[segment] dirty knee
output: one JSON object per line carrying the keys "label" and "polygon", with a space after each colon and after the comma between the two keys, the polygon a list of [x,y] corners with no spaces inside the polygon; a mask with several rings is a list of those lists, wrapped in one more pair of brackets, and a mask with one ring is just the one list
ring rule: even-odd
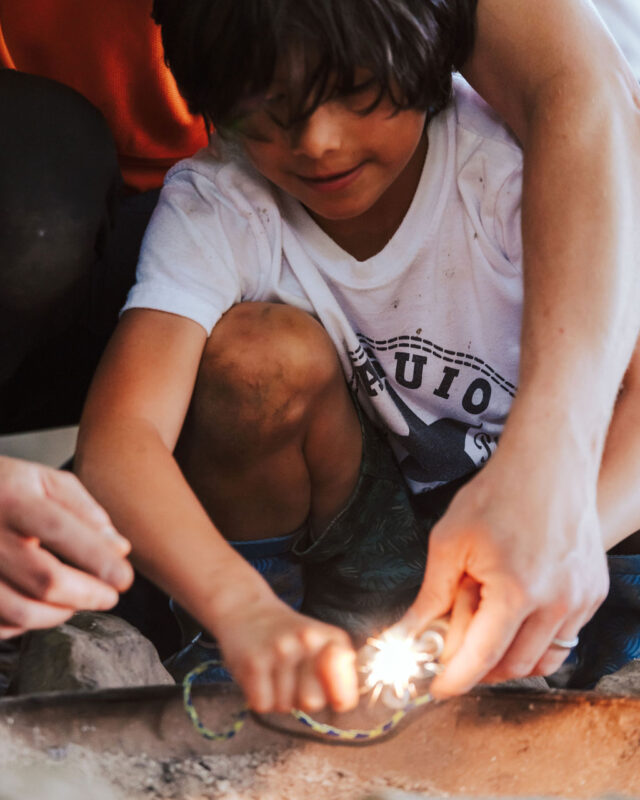
{"label": "dirty knee", "polygon": [[256,302],[239,304],[225,314],[212,333],[204,352],[194,397],[194,414],[205,413],[216,418],[218,430],[226,420],[229,430],[250,427],[254,434],[287,434],[301,424],[311,403],[332,386],[344,381],[335,348],[323,327],[306,312],[286,305]]}

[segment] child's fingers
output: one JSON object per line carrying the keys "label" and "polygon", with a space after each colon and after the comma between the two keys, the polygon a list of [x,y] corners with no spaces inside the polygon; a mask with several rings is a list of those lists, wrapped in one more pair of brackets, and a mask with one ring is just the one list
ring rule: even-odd
{"label": "child's fingers", "polygon": [[276,666],[273,676],[274,694],[274,710],[284,713],[289,712],[294,707],[297,691],[297,671],[296,666],[289,663],[281,663]]}
{"label": "child's fingers", "polygon": [[316,674],[316,665],[313,659],[305,659],[298,669],[298,685],[297,696],[295,704],[296,707],[308,712],[315,712],[319,711],[325,707],[328,701],[322,685]]}
{"label": "child's fingers", "polygon": [[245,695],[249,708],[258,713],[267,713],[275,709],[275,692],[273,666],[273,662],[265,657],[254,656],[250,661],[234,673]]}
{"label": "child's fingers", "polygon": [[275,652],[274,686],[275,694],[275,710],[282,712],[289,712],[295,705],[297,694],[298,668],[305,656],[305,647],[297,633],[285,634],[277,639],[274,646]]}
{"label": "child's fingers", "polygon": [[330,704],[335,711],[344,711],[352,709],[357,706],[359,698],[357,673],[355,667],[355,654],[353,649],[345,647],[334,642],[330,642],[318,653],[316,674],[319,679]]}

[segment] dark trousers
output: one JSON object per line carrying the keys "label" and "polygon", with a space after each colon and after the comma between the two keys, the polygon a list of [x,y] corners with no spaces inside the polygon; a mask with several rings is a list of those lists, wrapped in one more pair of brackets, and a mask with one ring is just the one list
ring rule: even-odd
{"label": "dark trousers", "polygon": [[[124,192],[112,136],[102,114],[78,93],[54,81],[9,70],[0,70],[0,318],[0,434],[77,423],[91,378],[132,283],[142,237],[158,196],[158,191],[127,196]],[[122,599],[116,611],[142,630],[166,656],[179,645],[178,629],[169,611],[167,597],[139,575],[133,587]]]}
{"label": "dark trousers", "polygon": [[3,121],[0,127],[0,433],[17,432],[77,422],[91,377],[133,280],[142,235],[157,199],[157,191],[125,197],[111,133],[100,112],[78,93],[54,81],[9,70],[0,70],[0,105]]}

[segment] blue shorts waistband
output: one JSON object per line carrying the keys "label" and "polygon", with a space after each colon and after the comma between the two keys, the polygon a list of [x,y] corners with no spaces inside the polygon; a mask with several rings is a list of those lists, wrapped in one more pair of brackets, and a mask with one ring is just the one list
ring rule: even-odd
{"label": "blue shorts waistband", "polygon": [[282,555],[291,552],[293,543],[299,535],[302,529],[284,536],[265,539],[244,541],[231,541],[227,542],[241,555],[248,560],[271,557],[271,556]]}

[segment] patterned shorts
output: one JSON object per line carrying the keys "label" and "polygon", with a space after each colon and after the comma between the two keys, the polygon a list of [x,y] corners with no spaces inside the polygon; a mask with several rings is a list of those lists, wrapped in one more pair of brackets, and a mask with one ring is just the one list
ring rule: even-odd
{"label": "patterned shorts", "polygon": [[[425,568],[429,533],[457,492],[473,475],[467,476],[415,498],[409,491],[384,434],[359,410],[363,437],[363,455],[358,482],[346,506],[320,535],[315,536],[307,525],[289,536],[250,542],[230,542],[269,583],[276,594],[293,608],[349,631],[358,646],[365,638],[395,622],[411,604],[421,585]],[[636,556],[608,556],[611,588],[605,603],[580,633],[580,643],[570,656],[576,666],[570,685],[575,688],[591,688],[600,677],[615,671],[631,660],[640,658],[640,555]],[[216,643],[207,639],[197,622],[174,605],[183,633],[185,647],[166,664],[177,680],[202,661],[221,657]],[[206,672],[197,682],[230,679],[225,669],[216,668]]]}
{"label": "patterned shorts", "polygon": [[[359,409],[363,438],[363,454],[358,482],[346,506],[320,535],[315,537],[307,525],[289,536],[248,542],[230,542],[267,581],[278,596],[294,608],[314,617],[346,629],[357,643],[397,620],[411,603],[419,590],[424,573],[429,531],[443,514],[456,491],[470,476],[429,493],[427,498],[414,499],[408,489],[386,438]],[[183,610],[172,604],[183,633],[184,649],[169,659],[166,665],[177,680],[202,661],[219,657],[217,645],[202,634],[200,626]],[[201,682],[225,679],[227,672],[216,669],[202,675]]]}

